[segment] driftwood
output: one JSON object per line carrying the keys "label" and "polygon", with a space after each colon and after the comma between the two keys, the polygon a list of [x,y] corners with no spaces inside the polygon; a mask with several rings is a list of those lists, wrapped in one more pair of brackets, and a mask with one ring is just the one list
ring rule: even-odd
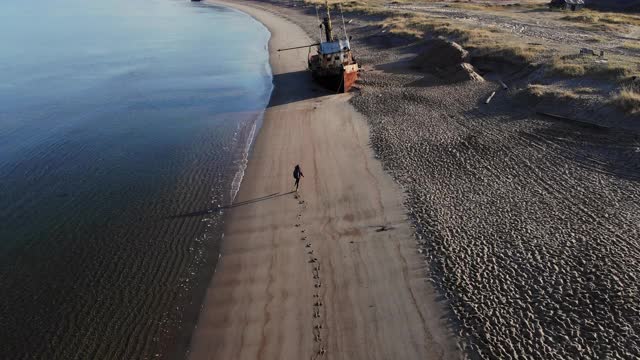
{"label": "driftwood", "polygon": [[486,104],[489,104],[493,97],[495,96],[496,92],[494,91],[488,98],[486,101]]}

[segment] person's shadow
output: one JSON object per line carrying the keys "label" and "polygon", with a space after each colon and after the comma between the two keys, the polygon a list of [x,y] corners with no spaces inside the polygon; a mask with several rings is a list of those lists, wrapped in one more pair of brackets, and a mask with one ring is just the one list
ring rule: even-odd
{"label": "person's shadow", "polygon": [[273,199],[295,193],[295,191],[289,191],[291,192],[283,193],[277,192],[275,193],[252,199],[234,203],[228,205],[191,212],[166,217],[165,219],[176,219],[181,218],[203,216],[215,211],[233,208],[252,204]]}

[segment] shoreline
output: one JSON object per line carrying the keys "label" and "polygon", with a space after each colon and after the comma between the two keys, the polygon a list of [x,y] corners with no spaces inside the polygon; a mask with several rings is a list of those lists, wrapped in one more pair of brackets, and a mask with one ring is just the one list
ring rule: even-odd
{"label": "shoreline", "polygon": [[[245,13],[262,23],[270,32],[269,49],[274,88],[251,151],[235,204],[225,216],[224,234],[219,261],[207,291],[197,325],[193,331],[189,356],[192,360],[214,356],[224,358],[303,358],[325,353],[331,358],[413,358],[421,356],[447,358],[456,357],[455,340],[447,326],[444,305],[436,302],[436,292],[426,281],[424,264],[420,258],[402,204],[403,194],[372,154],[366,122],[348,102],[350,95],[326,95],[310,81],[306,68],[306,49],[276,54],[275,48],[311,43],[306,33],[295,24],[252,3],[242,4],[208,0],[207,4],[226,6]],[[302,182],[299,199],[290,191],[290,171],[298,161],[306,175]]]}

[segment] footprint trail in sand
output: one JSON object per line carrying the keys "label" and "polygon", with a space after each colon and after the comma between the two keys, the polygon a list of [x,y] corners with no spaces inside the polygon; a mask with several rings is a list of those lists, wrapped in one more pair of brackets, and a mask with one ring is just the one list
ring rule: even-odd
{"label": "footprint trail in sand", "polygon": [[[320,271],[321,267],[319,259],[314,256],[314,251],[312,241],[308,236],[302,236],[301,240],[305,241],[304,250],[308,259],[308,263],[311,264],[312,283],[314,288],[312,310],[312,328],[314,345],[312,354],[309,359],[314,360],[323,357],[326,353],[326,347],[323,341],[323,333],[324,327],[321,309],[323,305],[321,289],[322,285]],[[294,197],[298,202],[300,212],[297,216],[298,222],[295,226],[301,228],[301,234],[304,234],[306,230],[302,221],[304,212],[306,208],[306,203],[302,198],[298,192]]]}

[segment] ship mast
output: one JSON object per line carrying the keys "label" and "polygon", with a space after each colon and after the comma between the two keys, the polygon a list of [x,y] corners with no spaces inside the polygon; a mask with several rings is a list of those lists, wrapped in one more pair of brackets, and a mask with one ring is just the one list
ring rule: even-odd
{"label": "ship mast", "polygon": [[325,30],[326,41],[328,42],[332,42],[334,41],[332,31],[332,27],[329,8],[328,0],[325,0],[326,12],[326,16],[323,21]]}
{"label": "ship mast", "polygon": [[322,33],[323,23],[321,20],[320,22],[318,7],[319,9],[318,5],[315,6],[316,14],[319,26],[318,27],[320,31],[319,41],[322,42],[322,38],[323,34]]}
{"label": "ship mast", "polygon": [[347,35],[346,27],[344,19],[342,4],[340,2],[339,6],[342,20],[343,29],[344,33],[344,39],[347,40],[349,39]]}

